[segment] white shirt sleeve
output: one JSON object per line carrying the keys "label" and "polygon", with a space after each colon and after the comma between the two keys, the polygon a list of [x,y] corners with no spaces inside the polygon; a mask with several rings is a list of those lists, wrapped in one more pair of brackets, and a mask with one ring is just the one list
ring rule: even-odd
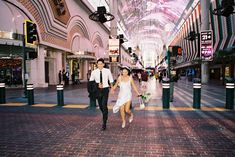
{"label": "white shirt sleeve", "polygon": [[90,80],[88,81],[94,81],[95,80],[94,71],[91,72]]}

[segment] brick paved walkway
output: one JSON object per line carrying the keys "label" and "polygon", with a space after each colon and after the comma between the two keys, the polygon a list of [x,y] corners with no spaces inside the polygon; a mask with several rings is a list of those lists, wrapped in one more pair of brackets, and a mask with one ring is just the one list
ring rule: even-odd
{"label": "brick paved walkway", "polygon": [[192,84],[181,82],[175,84],[174,100],[170,106],[170,110],[162,110],[162,103],[161,99],[162,89],[161,85],[154,80],[150,80],[148,90],[151,94],[152,98],[145,110],[138,110],[138,100],[135,94],[133,94],[134,120],[132,124],[127,124],[126,128],[122,129],[120,115],[112,113],[112,106],[115,102],[117,94],[110,95],[109,102],[109,119],[107,129],[105,132],[100,131],[101,125],[101,112],[97,109],[90,109],[88,106],[89,99],[85,83],[78,87],[70,86],[65,88],[65,107],[60,107],[56,106],[56,96],[55,87],[51,87],[46,89],[35,89],[35,98],[36,104],[28,107],[26,99],[21,98],[22,90],[7,90],[7,104],[0,105],[0,157],[10,156],[33,157],[69,157],[73,156],[78,157],[85,157],[89,156],[100,157],[127,157],[131,156],[136,157],[144,157],[179,156],[177,157],[192,156],[196,157],[201,156],[235,157],[235,110],[228,111],[224,109],[225,99],[224,87],[203,86],[201,110],[192,110]]}
{"label": "brick paved walkway", "polygon": [[217,156],[221,157],[228,156],[235,157],[235,111],[229,111],[215,112],[209,111],[174,111],[170,110],[154,111],[134,111],[134,120],[132,124],[128,124],[123,130],[121,127],[121,121],[118,114],[113,114],[110,109],[109,116],[108,127],[106,131],[100,131],[101,123],[101,115],[99,109],[69,109],[57,107],[45,108],[25,106],[17,107],[10,107],[0,106],[0,157],[11,156],[38,156],[42,157],[89,156],[99,157],[112,156],[154,157],[161,156]]}

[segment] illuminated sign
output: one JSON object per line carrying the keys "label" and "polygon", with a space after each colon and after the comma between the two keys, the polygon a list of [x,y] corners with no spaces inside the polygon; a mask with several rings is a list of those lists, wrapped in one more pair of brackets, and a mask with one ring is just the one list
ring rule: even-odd
{"label": "illuminated sign", "polygon": [[205,61],[211,61],[213,58],[213,43],[212,32],[211,30],[207,30],[205,31],[201,31],[200,36],[200,45],[201,59]]}
{"label": "illuminated sign", "polygon": [[119,54],[119,39],[109,39],[109,56],[118,56]]}

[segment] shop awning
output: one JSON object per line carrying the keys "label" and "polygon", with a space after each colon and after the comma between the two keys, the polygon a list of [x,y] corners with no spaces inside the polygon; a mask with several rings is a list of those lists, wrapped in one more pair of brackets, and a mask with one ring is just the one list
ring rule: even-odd
{"label": "shop awning", "polygon": [[[22,56],[22,46],[19,41],[14,40],[14,41],[12,40],[8,40],[12,42],[9,42],[5,41],[5,43],[2,43],[0,39],[0,57],[17,57]],[[27,47],[25,47],[25,51],[27,52],[31,51],[35,51],[35,48]]]}

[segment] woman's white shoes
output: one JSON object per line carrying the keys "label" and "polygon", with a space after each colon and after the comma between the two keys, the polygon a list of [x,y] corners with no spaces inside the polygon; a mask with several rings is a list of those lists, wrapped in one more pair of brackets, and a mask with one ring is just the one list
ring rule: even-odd
{"label": "woman's white shoes", "polygon": [[[132,123],[133,119],[133,113],[129,118],[129,123]],[[125,128],[126,124],[126,122],[122,122],[122,128]]]}
{"label": "woman's white shoes", "polygon": [[122,128],[125,128],[125,124],[127,123],[123,122],[122,124]]}

